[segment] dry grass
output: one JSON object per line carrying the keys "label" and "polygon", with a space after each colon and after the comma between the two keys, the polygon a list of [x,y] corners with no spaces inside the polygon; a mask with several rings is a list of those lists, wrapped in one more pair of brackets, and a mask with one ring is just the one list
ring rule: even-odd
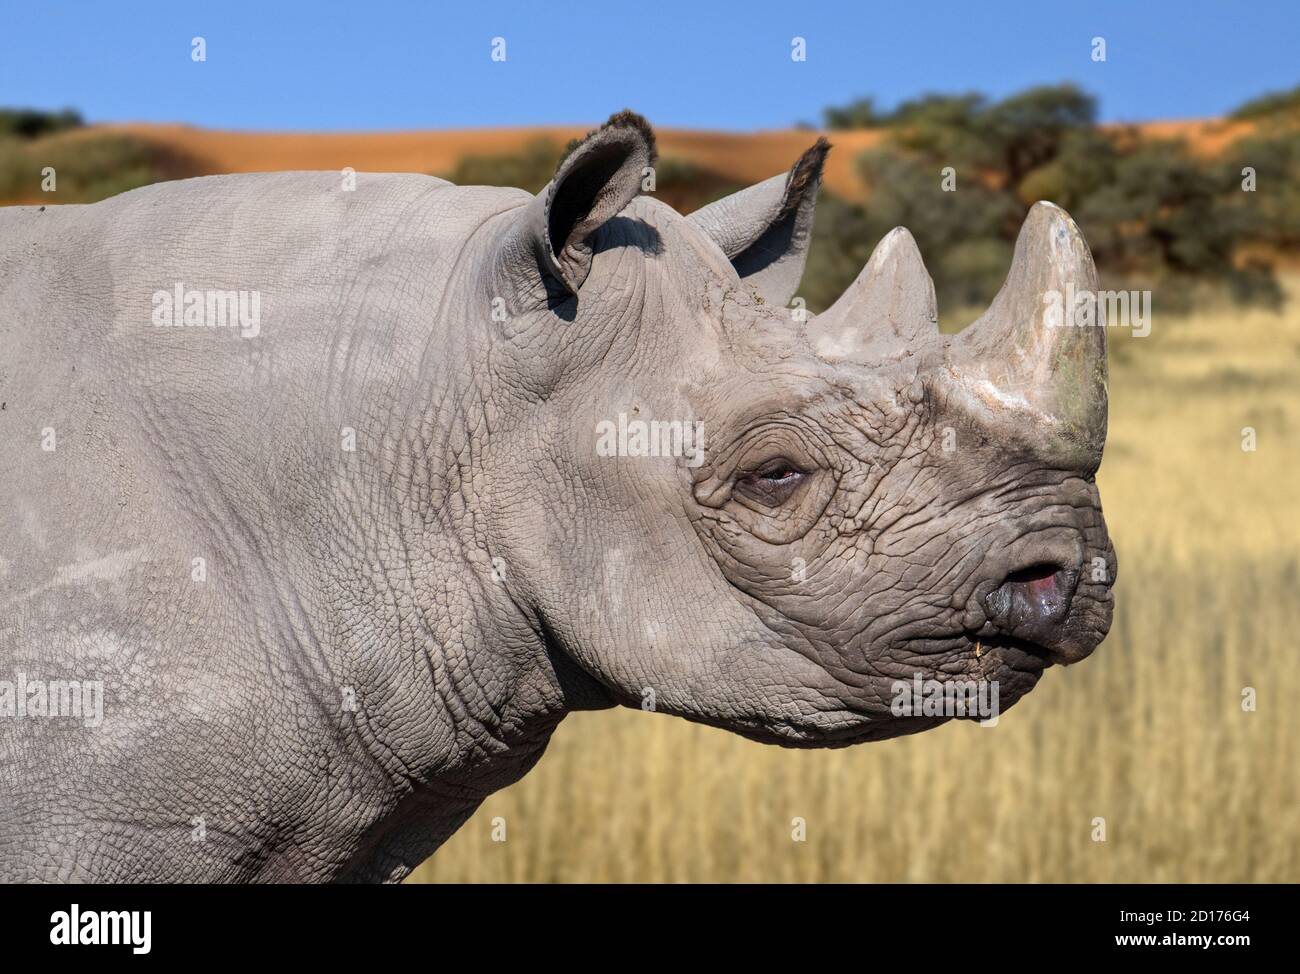
{"label": "dry grass", "polygon": [[[1150,337],[1115,341],[1111,435],[1100,483],[1120,561],[1118,609],[1112,634],[1095,656],[1071,670],[1055,670],[994,729],[955,723],[917,737],[833,752],[799,752],[765,747],[669,717],[625,711],[574,715],[562,725],[541,765],[517,786],[489,798],[475,817],[411,878],[417,881],[1299,881],[1300,877],[1300,677],[1292,641],[1300,595],[1300,540],[1296,512],[1300,410],[1300,282],[1292,281],[1292,301],[1284,315],[1218,310],[1183,319],[1158,317]],[[1258,712],[1243,713],[1240,694],[1246,685],[1258,689]],[[508,842],[492,843],[490,820],[507,819]],[[1257,429],[1258,451],[1241,451],[1243,426]],[[791,819],[807,821],[807,842],[791,841]],[[1091,841],[1093,818],[1106,818],[1107,841]]]}

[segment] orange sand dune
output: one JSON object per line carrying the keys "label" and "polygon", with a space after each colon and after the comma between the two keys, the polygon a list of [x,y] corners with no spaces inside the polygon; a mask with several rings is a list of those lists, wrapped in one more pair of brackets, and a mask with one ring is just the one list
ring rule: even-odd
{"label": "orange sand dune", "polygon": [[[587,132],[586,126],[323,134],[220,131],[180,125],[124,124],[101,127],[128,133],[190,157],[200,174],[289,170],[338,170],[348,166],[358,171],[393,171],[447,174],[463,156],[514,153],[535,139],[545,138],[561,146]],[[788,130],[736,133],[668,128],[656,130],[662,155],[693,162],[746,185],[785,171],[818,136],[814,131]],[[1212,156],[1254,129],[1250,123],[1211,119],[1144,123],[1135,127],[1146,138],[1184,138],[1196,152]],[[883,139],[881,129],[826,132],[834,147],[826,165],[826,185],[841,196],[860,200],[867,193],[852,164],[858,153]]]}
{"label": "orange sand dune", "polygon": [[1172,120],[1148,122],[1134,126],[1145,139],[1180,139],[1185,141],[1193,152],[1205,156],[1213,156],[1222,152],[1235,141],[1254,132],[1257,126],[1253,122],[1224,119],[1196,119],[1192,120]]}
{"label": "orange sand dune", "polygon": [[[534,139],[547,138],[559,146],[588,132],[588,127],[551,127],[374,133],[308,134],[215,131],[179,125],[126,124],[104,127],[124,132],[192,157],[202,174],[288,170],[337,170],[349,166],[358,171],[394,171],[444,174],[452,170],[459,159],[467,155],[495,155],[515,152]],[[790,130],[742,134],[689,130],[657,129],[661,155],[691,161],[748,184],[785,171],[817,139],[817,132]],[[864,190],[853,171],[852,161],[859,151],[880,140],[877,130],[830,133],[835,149],[827,161],[826,184],[844,196],[861,197]]]}

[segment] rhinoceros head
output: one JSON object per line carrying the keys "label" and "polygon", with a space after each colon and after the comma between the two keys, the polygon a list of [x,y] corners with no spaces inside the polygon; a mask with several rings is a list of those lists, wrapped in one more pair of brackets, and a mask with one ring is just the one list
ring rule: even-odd
{"label": "rhinoceros head", "polygon": [[1045,667],[1087,657],[1109,629],[1115,563],[1094,480],[1105,436],[1107,397],[1104,327],[1071,327],[1052,318],[1052,292],[1095,289],[1095,268],[1079,229],[1062,210],[1042,202],[1029,211],[1006,283],[986,314],[955,337],[938,332],[933,286],[910,233],[900,228],[886,236],[857,280],[833,307],[816,317],[788,307],[801,277],[826,145],[820,141],[786,173],[684,217],[640,191],[654,159],[653,138],[639,117],[618,115],[574,150],[533,204],[514,212],[496,250],[490,284],[510,310],[494,335],[495,381],[507,385],[488,466],[492,550],[505,558],[516,603],[527,607],[556,649],[618,701],[677,714],[789,745],[841,744],[922,730],[950,716],[898,708],[905,687],[985,681],[1004,709],[1034,686]]}

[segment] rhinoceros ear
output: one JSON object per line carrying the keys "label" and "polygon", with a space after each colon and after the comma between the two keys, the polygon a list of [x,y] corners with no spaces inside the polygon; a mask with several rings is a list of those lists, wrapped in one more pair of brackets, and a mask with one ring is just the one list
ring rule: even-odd
{"label": "rhinoceros ear", "polygon": [[628,205],[640,193],[646,170],[655,164],[656,155],[654,134],[645,119],[629,110],[613,115],[605,124],[587,135],[560,163],[551,182],[540,192],[526,216],[537,249],[550,271],[570,293],[576,294],[590,271],[592,252],[589,236]]}
{"label": "rhinoceros ear", "polygon": [[794,296],[803,274],[812,226],[816,197],[820,186],[824,161],[831,146],[823,137],[800,157],[788,173],[779,175],[710,204],[690,215],[689,219],[712,238],[731,261],[738,275],[753,287],[766,303],[784,306]]}

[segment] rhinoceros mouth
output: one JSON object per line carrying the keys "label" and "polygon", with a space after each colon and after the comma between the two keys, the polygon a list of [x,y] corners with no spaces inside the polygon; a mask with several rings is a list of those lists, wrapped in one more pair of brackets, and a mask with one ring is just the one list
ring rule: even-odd
{"label": "rhinoceros mouth", "polygon": [[1055,652],[1051,647],[1029,639],[998,633],[991,633],[986,629],[981,632],[968,630],[937,637],[929,637],[909,641],[908,648],[921,669],[932,669],[938,679],[944,672],[965,677],[970,676],[989,675],[1001,665],[1020,671],[1039,672],[1056,663]]}
{"label": "rhinoceros mouth", "polygon": [[[1045,671],[1056,662],[1052,648],[1025,639],[998,634],[979,634],[967,632],[937,641],[926,641],[926,651],[913,657],[915,672],[910,675],[927,693],[935,685],[969,689],[973,683],[977,687],[996,687],[998,707],[1004,711],[1032,691]],[[972,715],[958,713],[950,715],[960,718]],[[975,714],[978,720],[988,715]]]}
{"label": "rhinoceros mouth", "polygon": [[1052,648],[1030,640],[1011,636],[998,635],[989,637],[971,637],[972,646],[971,652],[978,659],[982,659],[985,654],[996,653],[1017,669],[1040,671],[1054,665],[1056,652]]}

